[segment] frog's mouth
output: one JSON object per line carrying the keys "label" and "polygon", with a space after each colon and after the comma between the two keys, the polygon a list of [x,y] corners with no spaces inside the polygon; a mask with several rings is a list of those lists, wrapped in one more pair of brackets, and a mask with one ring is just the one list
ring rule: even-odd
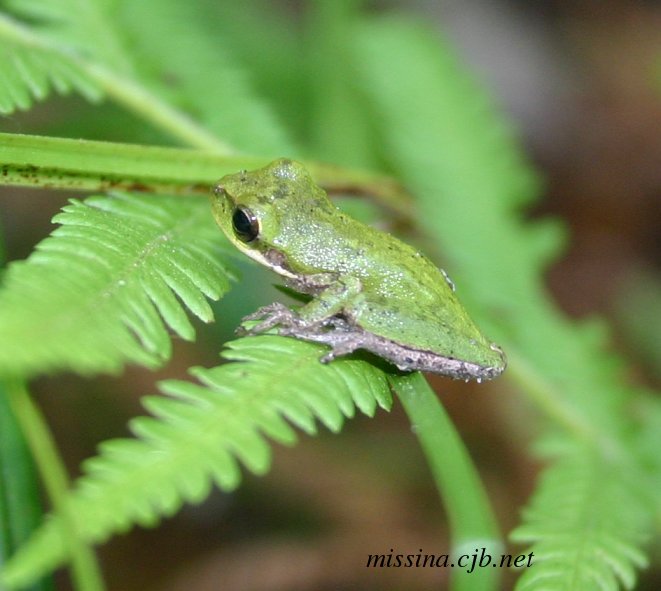
{"label": "frog's mouth", "polygon": [[269,248],[262,250],[258,248],[251,248],[245,245],[237,245],[245,254],[262,265],[272,270],[282,276],[291,279],[296,279],[299,277],[288,267],[285,255],[275,249]]}

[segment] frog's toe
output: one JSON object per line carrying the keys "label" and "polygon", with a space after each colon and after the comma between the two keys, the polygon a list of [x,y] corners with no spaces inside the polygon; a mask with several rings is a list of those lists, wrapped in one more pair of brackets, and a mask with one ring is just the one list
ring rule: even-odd
{"label": "frog's toe", "polygon": [[320,357],[319,361],[323,364],[327,364],[335,360],[336,356],[333,351],[331,351],[326,354],[321,357]]}
{"label": "frog's toe", "polygon": [[235,333],[240,336],[246,336],[255,335],[265,331],[272,327],[266,325],[266,321],[259,322],[255,322],[252,320],[245,320],[236,328]]}
{"label": "frog's toe", "polygon": [[237,334],[250,335],[259,334],[265,332],[278,325],[285,326],[296,326],[300,321],[297,314],[279,302],[262,307],[255,312],[243,318],[241,324],[237,330]]}
{"label": "frog's toe", "polygon": [[263,319],[263,318],[275,315],[284,315],[282,314],[293,313],[285,306],[279,302],[275,302],[273,303],[259,308],[259,309],[243,318],[243,322],[247,321]]}
{"label": "frog's toe", "polygon": [[244,334],[249,335],[253,335],[260,334],[267,331],[276,326],[280,323],[280,319],[274,315],[262,319],[264,320],[248,327],[243,324],[238,328],[245,331]]}

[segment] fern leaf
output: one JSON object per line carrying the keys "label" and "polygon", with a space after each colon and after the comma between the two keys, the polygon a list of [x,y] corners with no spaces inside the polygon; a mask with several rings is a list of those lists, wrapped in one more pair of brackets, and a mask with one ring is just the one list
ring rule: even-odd
{"label": "fern leaf", "polygon": [[[187,143],[221,152],[234,150],[218,137],[228,137],[244,150],[271,156],[292,153],[291,143],[268,105],[257,97],[242,70],[221,44],[209,12],[218,10],[214,5],[210,9],[196,3],[160,2],[119,3],[111,12],[105,0],[38,0],[29,3],[11,0],[12,15],[0,12],[0,76],[4,78],[0,94],[0,113],[29,108],[33,101],[45,98],[52,87],[61,92],[78,91],[91,100],[106,95]],[[131,56],[123,50],[124,37],[131,46]],[[13,16],[25,17],[30,24],[17,20]],[[135,63],[142,69],[139,77]]]}
{"label": "fern leaf", "polygon": [[[241,476],[238,461],[255,474],[262,474],[269,468],[271,457],[266,437],[283,444],[292,445],[297,437],[292,425],[310,434],[316,432],[315,418],[335,432],[341,428],[346,417],[353,417],[356,407],[372,417],[378,406],[389,410],[392,400],[384,373],[364,361],[343,359],[324,366],[318,361],[323,347],[275,335],[246,338],[232,342],[223,356],[233,362],[210,369],[197,368],[192,371],[201,384],[170,380],[160,385],[167,397],[147,397],[144,403],[154,416],[134,419],[130,427],[138,439],[112,441],[102,444],[99,455],[84,464],[85,475],[79,479],[69,499],[69,508],[77,529],[75,535],[91,542],[102,542],[113,532],[126,530],[132,524],[153,525],[163,515],[171,515],[185,502],[199,502],[206,497],[213,482],[226,491],[238,486]],[[62,562],[67,556],[65,522],[55,514],[16,555],[1,574],[0,581],[9,587],[25,585]]]}
{"label": "fern leaf", "polygon": [[109,0],[31,0],[27,3],[23,0],[5,0],[4,5],[14,16],[31,25],[34,31],[55,46],[64,47],[81,55],[92,59],[116,71],[131,72],[131,63],[117,34],[118,29],[112,4]]}
{"label": "fern leaf", "polygon": [[0,12],[0,78],[4,81],[0,86],[0,113],[7,114],[17,109],[28,110],[35,100],[44,100],[53,88],[62,95],[75,90],[91,101],[98,101],[102,94],[99,85],[85,72],[76,59],[62,52],[55,51],[42,39],[31,33],[21,25]]}
{"label": "fern leaf", "polygon": [[81,202],[73,200],[53,221],[63,225],[40,244],[28,260],[10,265],[0,291],[0,368],[3,373],[31,374],[56,369],[70,369],[82,372],[118,371],[126,361],[156,366],[169,357],[171,345],[166,326],[184,339],[191,340],[195,332],[177,299],[203,321],[210,322],[213,316],[205,297],[218,298],[228,289],[230,274],[220,262],[222,238],[210,217],[207,200],[116,194],[110,197],[93,197]]}
{"label": "fern leaf", "polygon": [[[217,21],[226,19],[221,2],[181,2],[177,0],[124,2],[121,13],[124,33],[130,40],[141,70],[141,78],[149,83],[159,95],[195,116],[210,130],[240,150],[254,154],[271,157],[294,153],[293,142],[269,105],[257,95],[247,72],[241,68],[217,25]],[[144,27],[144,22],[150,22],[149,27]]]}
{"label": "fern leaf", "polygon": [[557,461],[545,471],[541,482],[524,516],[525,523],[511,533],[512,540],[533,544],[532,550],[536,558],[517,583],[516,591],[534,591],[546,589],[561,591],[607,591],[619,589],[621,585],[628,589],[633,588],[636,578],[636,570],[647,565],[646,557],[637,547],[643,542],[640,532],[645,530],[645,521],[649,514],[644,497],[633,483],[640,482],[640,478],[621,470],[618,465],[587,448],[576,450],[565,458]]}
{"label": "fern leaf", "polygon": [[52,88],[63,95],[75,90],[91,101],[99,100],[103,94],[100,85],[89,72],[82,60],[87,59],[111,69],[116,73],[130,75],[133,68],[116,32],[118,28],[113,19],[109,3],[104,0],[32,0],[28,2],[17,0],[7,0],[4,5],[6,11],[0,14],[0,76],[4,81],[0,89],[0,113],[9,113],[16,109],[29,109],[34,100],[44,100]]}
{"label": "fern leaf", "polygon": [[[418,198],[425,225],[443,251],[464,302],[498,343],[502,344],[511,361],[507,374],[517,378],[550,416],[558,420],[555,435],[566,449],[563,458],[549,468],[549,482],[566,477],[567,492],[577,485],[570,504],[562,504],[568,493],[559,485],[543,484],[530,516],[546,514],[547,518],[536,522],[529,539],[540,540],[536,553],[538,561],[565,570],[568,564],[577,577],[577,587],[544,586],[540,575],[536,588],[581,589],[579,581],[612,589],[619,582],[631,584],[635,566],[641,563],[640,540],[651,528],[650,509],[640,509],[649,519],[629,519],[626,504],[637,503],[622,474],[637,472],[638,454],[624,443],[635,426],[627,404],[636,392],[622,380],[621,363],[605,350],[606,335],[600,323],[575,323],[562,314],[552,302],[540,278],[551,256],[558,252],[563,232],[554,223],[532,224],[521,219],[520,208],[537,194],[535,180],[512,136],[486,96],[471,79],[439,35],[420,24],[389,18],[371,20],[358,28],[352,38],[356,46],[355,59],[363,75],[357,78],[380,115],[381,134],[390,152],[393,167]],[[580,452],[579,442],[596,450],[618,450],[620,464],[610,464],[597,453]],[[585,476],[568,477],[573,460],[585,466]],[[562,544],[573,551],[584,552],[585,567],[561,549]],[[526,581],[540,573],[552,577],[552,566],[530,569]],[[622,544],[615,544],[618,529],[608,524],[626,523]],[[591,513],[590,493],[602,515]],[[563,540],[556,545],[541,540]],[[647,494],[659,496],[648,487]],[[583,538],[584,527],[590,538]]]}

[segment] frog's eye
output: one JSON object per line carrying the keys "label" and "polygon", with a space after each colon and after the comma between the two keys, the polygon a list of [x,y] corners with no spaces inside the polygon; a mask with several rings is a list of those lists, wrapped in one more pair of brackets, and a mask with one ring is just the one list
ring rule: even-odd
{"label": "frog's eye", "polygon": [[255,215],[247,208],[240,206],[238,206],[233,213],[232,220],[233,229],[237,237],[242,241],[247,243],[256,239],[259,233],[259,221]]}

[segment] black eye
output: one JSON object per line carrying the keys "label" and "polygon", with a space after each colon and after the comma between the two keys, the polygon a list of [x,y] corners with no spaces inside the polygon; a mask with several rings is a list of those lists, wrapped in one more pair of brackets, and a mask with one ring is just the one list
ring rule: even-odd
{"label": "black eye", "polygon": [[259,233],[259,221],[249,209],[239,206],[234,211],[232,219],[233,228],[236,235],[240,240],[247,243],[256,239]]}

